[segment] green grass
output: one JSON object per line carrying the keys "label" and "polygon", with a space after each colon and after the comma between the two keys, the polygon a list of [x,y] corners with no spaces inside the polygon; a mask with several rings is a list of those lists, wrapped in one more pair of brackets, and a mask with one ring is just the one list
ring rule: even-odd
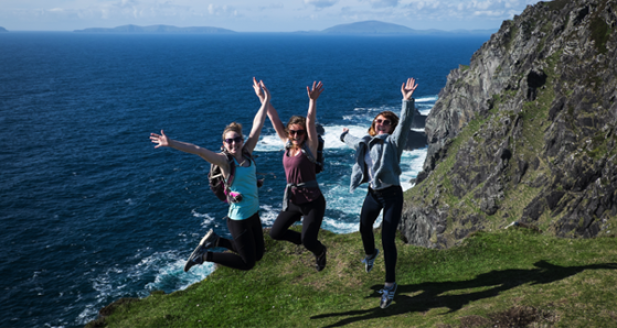
{"label": "green grass", "polygon": [[519,228],[489,233],[479,232],[464,240],[461,245],[447,250],[431,250],[403,244],[397,240],[398,251],[397,281],[399,288],[393,304],[385,310],[379,308],[379,296],[376,291],[382,287],[384,276],[383,256],[379,257],[372,272],[366,274],[361,263],[362,253],[359,233],[337,235],[323,231],[319,237],[328,247],[328,267],[318,274],[313,268],[313,255],[287,242],[275,242],[267,237],[267,253],[252,271],[242,272],[221,267],[206,279],[184,290],[169,294],[155,293],[147,298],[119,303],[109,316],[90,323],[89,327],[375,327],[461,327],[476,323],[473,327],[495,327],[521,313],[537,326],[564,327],[617,327],[617,252],[615,238],[581,239],[558,239]]}

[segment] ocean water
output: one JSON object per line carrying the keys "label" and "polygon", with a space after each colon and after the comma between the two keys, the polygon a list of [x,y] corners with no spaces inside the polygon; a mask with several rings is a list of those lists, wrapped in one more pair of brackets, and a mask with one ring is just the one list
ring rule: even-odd
{"label": "ocean water", "polygon": [[[372,119],[381,110],[401,111],[400,87],[407,77],[417,78],[416,105],[424,115],[431,110],[450,70],[466,63],[488,37],[450,37],[402,36],[383,37],[276,34],[200,35],[103,35],[66,33],[18,32],[0,34],[0,163],[0,288],[0,327],[79,327],[96,318],[98,309],[122,297],[144,297],[156,289],[168,292],[182,289],[206,277],[214,268],[207,264],[183,273],[183,263],[203,234],[212,227],[223,236],[229,236],[223,219],[228,208],[209,191],[206,175],[210,165],[198,157],[167,149],[154,149],[148,134],[162,130],[174,139],[195,143],[216,151],[221,145],[221,130],[231,121],[242,122],[247,133],[260,103],[252,90],[252,76],[263,79],[273,95],[272,102],[284,121],[294,114],[305,115],[309,103],[305,87],[315,80],[322,80],[326,89],[318,100],[318,119],[326,130],[326,169],[318,177],[328,205],[322,228],[339,233],[357,232],[359,210],[366,188],[349,193],[349,178],[354,153],[338,140],[343,126],[358,136],[364,134]],[[271,226],[280,208],[285,179],[281,161],[282,145],[267,121],[256,151],[259,172],[266,173],[266,185],[260,189],[261,215],[264,226]],[[413,187],[407,181],[419,173],[427,150],[405,151],[402,164],[405,189]]]}

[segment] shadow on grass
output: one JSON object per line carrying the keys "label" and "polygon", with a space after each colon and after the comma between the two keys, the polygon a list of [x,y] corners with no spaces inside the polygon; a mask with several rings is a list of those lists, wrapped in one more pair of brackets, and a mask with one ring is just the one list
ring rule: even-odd
{"label": "shadow on grass", "polygon": [[[377,306],[373,309],[324,314],[311,317],[311,319],[321,319],[331,317],[349,317],[325,327],[338,327],[359,321],[377,318],[381,318],[413,312],[424,312],[434,308],[440,308],[445,307],[449,308],[449,313],[456,311],[473,301],[497,296],[502,292],[529,283],[533,285],[551,283],[577,274],[585,270],[610,269],[617,269],[617,263],[596,264],[581,266],[563,266],[553,265],[545,261],[540,261],[533,264],[537,268],[527,270],[523,269],[496,270],[483,274],[478,275],[475,279],[464,281],[426,283],[407,285],[399,285],[394,299],[395,303],[386,309],[382,309]],[[455,295],[440,295],[447,292],[482,287],[491,287],[488,289],[481,291]],[[370,287],[375,291],[366,298],[376,298],[370,302],[379,303],[378,299],[380,295],[376,292],[383,286],[378,285]],[[420,291],[422,292],[412,297],[401,294],[412,294]]]}

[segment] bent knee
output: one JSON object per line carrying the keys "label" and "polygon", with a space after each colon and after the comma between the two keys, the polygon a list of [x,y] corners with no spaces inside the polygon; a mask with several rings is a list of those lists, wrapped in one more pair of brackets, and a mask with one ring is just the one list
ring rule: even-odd
{"label": "bent knee", "polygon": [[283,237],[283,233],[281,231],[275,230],[270,230],[269,235],[272,239],[277,240],[281,240]]}

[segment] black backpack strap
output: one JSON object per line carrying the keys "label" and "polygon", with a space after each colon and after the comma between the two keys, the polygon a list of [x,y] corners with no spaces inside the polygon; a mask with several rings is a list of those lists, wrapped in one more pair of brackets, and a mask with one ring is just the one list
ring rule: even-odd
{"label": "black backpack strap", "polygon": [[234,159],[232,155],[224,151],[223,153],[226,157],[228,162],[229,168],[229,174],[228,178],[223,180],[224,182],[226,195],[228,192],[229,186],[231,186],[233,182],[233,180],[235,176],[235,163]]}

